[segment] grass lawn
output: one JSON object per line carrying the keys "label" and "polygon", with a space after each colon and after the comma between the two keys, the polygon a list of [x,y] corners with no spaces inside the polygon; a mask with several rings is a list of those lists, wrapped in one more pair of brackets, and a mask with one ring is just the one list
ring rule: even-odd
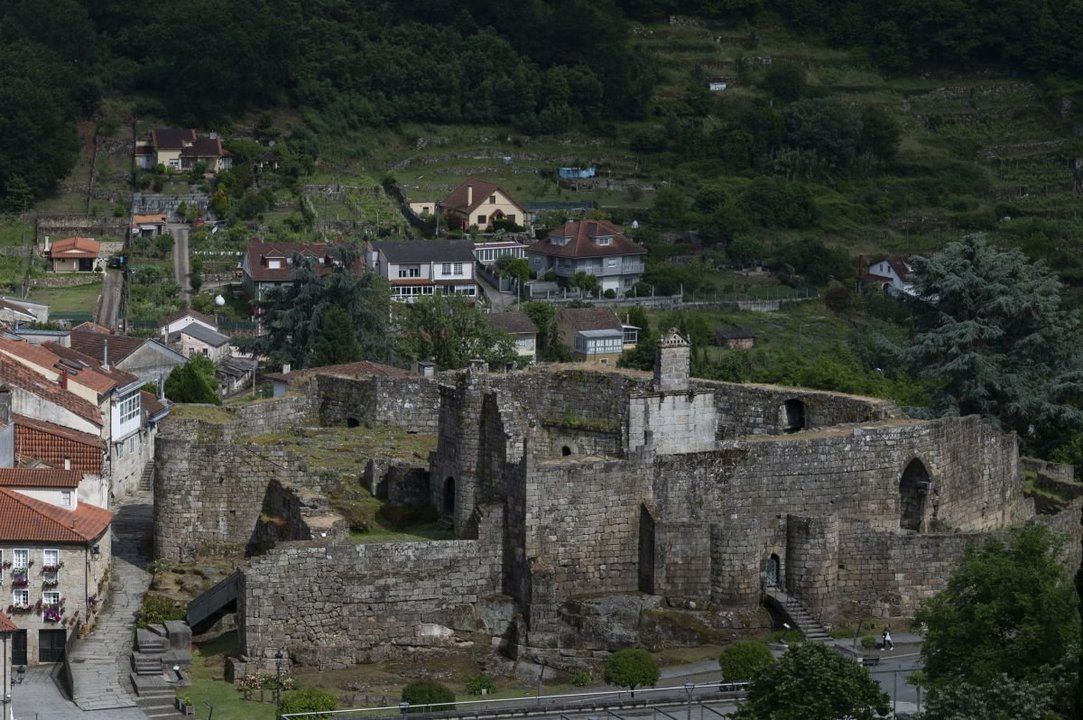
{"label": "grass lawn", "polygon": [[51,313],[93,313],[96,308],[97,301],[102,289],[102,278],[98,277],[88,284],[65,287],[48,288],[42,287],[32,288],[29,299],[38,302],[49,304]]}
{"label": "grass lawn", "polygon": [[253,700],[245,700],[240,691],[224,679],[225,658],[236,653],[236,633],[225,634],[194,649],[190,672],[193,683],[191,687],[180,691],[180,695],[190,697],[201,717],[207,717],[212,707],[215,717],[242,720],[272,720],[275,716],[275,706],[272,701],[273,697],[270,691],[264,691],[264,702],[259,702],[260,691],[253,692]]}

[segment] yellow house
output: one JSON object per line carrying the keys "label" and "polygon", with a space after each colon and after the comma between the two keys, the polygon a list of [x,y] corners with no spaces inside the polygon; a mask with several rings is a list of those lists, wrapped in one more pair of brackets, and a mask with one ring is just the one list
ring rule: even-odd
{"label": "yellow house", "polygon": [[94,270],[100,256],[100,244],[92,238],[80,237],[70,237],[54,242],[47,252],[50,262],[50,269],[54,272],[89,272]]}
{"label": "yellow house", "polygon": [[517,225],[525,225],[527,211],[498,186],[475,178],[470,178],[453,190],[443,202],[443,210],[448,228],[467,229],[474,226],[483,231],[491,230],[495,221],[504,220]]}

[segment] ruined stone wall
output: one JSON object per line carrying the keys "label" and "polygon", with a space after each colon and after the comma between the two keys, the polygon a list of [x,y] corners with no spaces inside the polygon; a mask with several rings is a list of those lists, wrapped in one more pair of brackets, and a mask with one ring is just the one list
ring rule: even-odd
{"label": "ruined stone wall", "polygon": [[674,523],[655,523],[654,532],[654,593],[666,597],[671,603],[705,607],[711,595],[710,583],[711,555],[711,527],[696,522]]}
{"label": "ruined stone wall", "polygon": [[526,557],[540,559],[552,567],[552,579],[558,595],[565,596],[583,593],[636,591],[638,584],[638,554],[640,504],[649,498],[649,466],[620,460],[569,459],[565,461],[540,462],[534,467],[526,489],[527,515],[525,521]]}
{"label": "ruined stone wall", "polygon": [[190,434],[171,424],[168,431],[160,434],[157,441],[155,476],[154,536],[156,557],[172,561],[189,560],[201,554],[238,554],[244,552],[253,539],[271,484],[291,485],[307,475],[303,465],[283,449],[272,446],[251,446],[217,442],[201,442],[199,431],[193,428]]}
{"label": "ruined stone wall", "polygon": [[281,432],[295,427],[314,424],[317,422],[314,399],[308,392],[300,395],[290,395],[278,398],[259,401],[230,409],[237,419],[236,423],[228,427],[232,437],[257,435]]}
{"label": "ruined stone wall", "polygon": [[786,519],[787,527],[787,552],[785,568],[785,590],[797,597],[820,619],[829,622],[833,621],[837,610],[839,534],[839,524],[836,516],[820,517],[803,517],[789,514]]}
{"label": "ruined stone wall", "polygon": [[407,379],[375,377],[367,378],[349,378],[320,375],[314,379],[316,386],[314,392],[317,398],[319,417],[324,425],[347,425],[351,420],[376,425],[392,424],[420,434],[436,434],[438,430],[440,400],[437,381],[420,377]]}
{"label": "ruined stone wall", "polygon": [[719,417],[718,439],[729,439],[744,435],[777,434],[784,430],[783,404],[788,400],[799,400],[803,404],[807,428],[813,429],[829,427],[834,425],[867,422],[901,416],[900,411],[889,401],[872,398],[766,385],[746,385],[696,380],[694,387],[697,392],[707,391],[715,393],[715,403]]}
{"label": "ruined stone wall", "polygon": [[238,611],[242,653],[255,657],[272,656],[275,649],[285,649],[293,661],[325,670],[397,656],[417,646],[452,646],[464,632],[482,632],[493,636],[502,634],[511,618],[509,604],[492,600],[503,612],[487,611],[492,596],[500,593],[500,544],[502,533],[499,507],[480,511],[479,540],[343,545],[284,544],[253,560],[245,571]]}

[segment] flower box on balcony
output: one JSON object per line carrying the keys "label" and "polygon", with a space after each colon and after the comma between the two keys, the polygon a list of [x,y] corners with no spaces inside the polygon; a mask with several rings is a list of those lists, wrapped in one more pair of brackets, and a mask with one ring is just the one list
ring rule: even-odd
{"label": "flower box on balcony", "polygon": [[43,573],[54,573],[58,571],[62,567],[62,563],[58,564],[52,565],[44,565],[42,568]]}
{"label": "flower box on balcony", "polygon": [[43,610],[43,619],[45,622],[56,623],[61,621],[62,617],[62,612],[59,608],[53,607],[49,607]]}
{"label": "flower box on balcony", "polygon": [[44,575],[42,581],[43,586],[56,586],[59,582],[57,573]]}
{"label": "flower box on balcony", "polygon": [[12,580],[12,587],[26,587],[29,583],[28,578],[24,575],[13,575]]}

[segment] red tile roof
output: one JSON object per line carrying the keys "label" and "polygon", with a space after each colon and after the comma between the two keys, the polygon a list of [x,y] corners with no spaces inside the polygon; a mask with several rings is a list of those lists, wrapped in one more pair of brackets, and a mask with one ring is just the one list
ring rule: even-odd
{"label": "red tile roof", "polygon": [[164,214],[137,214],[133,216],[133,225],[150,224],[165,224],[167,220],[167,216]]}
{"label": "red tile roof", "polygon": [[182,157],[201,158],[218,158],[228,154],[223,150],[221,142],[219,138],[213,138],[206,136],[199,136],[189,145],[184,147],[180,153]]}
{"label": "red tile roof", "polygon": [[69,237],[54,242],[49,251],[50,256],[54,258],[98,258],[100,253],[100,243],[92,238],[82,237]]}
{"label": "red tile roof", "polygon": [[[444,201],[444,209],[464,214],[468,214],[484,203],[488,203],[489,197],[498,192],[505,196],[509,201],[522,211],[525,216],[525,211],[508,193],[498,186],[475,178],[468,178],[448,195]],[[472,196],[472,201],[468,203],[468,196]]]}
{"label": "red tile roof", "polygon": [[0,611],[0,632],[7,633],[17,632],[19,629],[11,620],[7,615]]}
{"label": "red tile roof", "polygon": [[16,491],[0,487],[0,541],[13,542],[41,543],[45,542],[63,544],[84,543],[97,539],[108,529],[112,516],[110,511],[81,502],[75,510],[69,510],[22,495]]}
{"label": "red tile roof", "polygon": [[[331,266],[326,262],[335,245],[320,243],[267,243],[253,240],[247,247],[243,268],[253,282],[290,282],[297,266],[292,262],[285,262],[297,255],[324,261],[315,265],[317,273],[326,273]],[[281,268],[276,269],[267,267],[266,258],[282,258]],[[361,273],[364,269],[363,257],[359,256],[354,268],[354,273]]]}
{"label": "red tile roof", "polygon": [[0,383],[5,383],[35,395],[40,398],[51,402],[100,427],[102,423],[101,413],[96,405],[77,396],[68,390],[60,387],[56,382],[52,382],[13,359],[0,352]]}
{"label": "red tile roof", "polygon": [[[646,248],[635,243],[622,234],[621,229],[608,221],[598,220],[585,220],[566,223],[552,230],[547,238],[536,242],[527,248],[527,253],[535,253],[550,256],[573,258],[583,258],[608,256],[639,255],[647,253]],[[605,245],[599,245],[594,239],[599,237],[608,237],[612,239]],[[553,241],[558,238],[568,238],[568,243],[560,245]]]}
{"label": "red tile roof", "polygon": [[140,392],[141,400],[141,408],[152,417],[159,414],[168,408],[169,404],[163,403],[155,394],[142,389]]}
{"label": "red tile roof", "polygon": [[196,133],[194,129],[187,129],[167,128],[156,128],[151,131],[151,143],[157,150],[168,149],[181,149],[185,143],[190,143],[196,141]]}
{"label": "red tile roof", "polygon": [[148,339],[108,334],[95,330],[85,330],[77,328],[70,331],[69,340],[71,349],[90,357],[100,360],[104,358],[105,347],[108,346],[108,354],[110,363],[119,363],[145,344]]}
{"label": "red tile roof", "polygon": [[[64,346],[51,341],[41,344],[44,348],[69,361],[85,363],[89,367],[70,377],[72,381],[79,382],[82,377],[90,373],[93,381],[103,388],[100,392],[106,392],[114,387],[125,387],[140,380],[137,376],[120,369],[113,365],[112,349],[110,344],[110,367],[105,367],[102,363],[104,356],[96,357],[81,352],[73,348]],[[81,383],[89,386],[89,383]]]}
{"label": "red tile roof", "polygon": [[360,361],[352,363],[324,366],[295,371],[288,373],[269,373],[264,376],[270,379],[288,383],[303,381],[317,375],[331,375],[355,378],[364,377],[380,377],[406,379],[418,377],[415,374],[400,368],[367,361]]}
{"label": "red tile roof", "polygon": [[100,437],[13,413],[13,423],[15,427],[15,454],[20,461],[29,460],[36,460],[55,468],[63,468],[65,459],[69,459],[73,470],[100,474],[103,470],[103,452],[106,444]]}
{"label": "red tile roof", "polygon": [[590,308],[562,308],[558,310],[558,318],[560,323],[571,330],[576,331],[622,329],[622,322],[611,308],[592,307]]}
{"label": "red tile roof", "polygon": [[73,470],[66,470],[54,468],[0,468],[0,486],[9,487],[58,488],[77,488],[82,478],[83,473]]}

